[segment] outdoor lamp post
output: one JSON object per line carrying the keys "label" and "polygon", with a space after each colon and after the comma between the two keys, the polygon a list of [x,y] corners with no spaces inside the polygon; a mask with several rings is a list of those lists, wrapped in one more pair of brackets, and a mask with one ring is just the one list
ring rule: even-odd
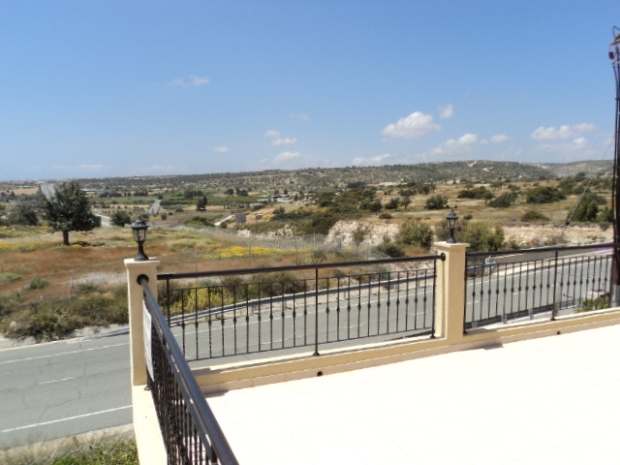
{"label": "outdoor lamp post", "polygon": [[448,223],[449,232],[449,236],[447,240],[445,241],[448,243],[457,243],[457,242],[454,237],[454,234],[458,218],[459,218],[455,213],[453,207],[450,212],[446,217],[446,219]]}
{"label": "outdoor lamp post", "polygon": [[141,219],[137,219],[131,226],[134,240],[138,243],[138,253],[134,259],[136,261],[144,261],[149,260],[148,256],[144,252],[143,245],[146,240],[147,234],[147,229],[150,227]]}

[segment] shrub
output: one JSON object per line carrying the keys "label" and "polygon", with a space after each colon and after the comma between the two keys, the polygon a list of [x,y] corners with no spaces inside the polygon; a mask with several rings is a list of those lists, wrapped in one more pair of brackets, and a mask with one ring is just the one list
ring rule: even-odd
{"label": "shrub", "polygon": [[389,213],[385,212],[381,214],[380,214],[378,218],[381,219],[391,219],[394,217]]}
{"label": "shrub", "polygon": [[130,216],[126,211],[122,210],[116,210],[111,216],[111,221],[112,225],[120,227],[124,227],[126,224],[130,224],[132,222]]}
{"label": "shrub", "polygon": [[400,199],[398,198],[392,198],[385,206],[386,209],[390,209],[393,210],[398,209],[399,203],[400,203]]}
{"label": "shrub", "polygon": [[539,212],[534,210],[531,210],[526,212],[521,216],[520,221],[525,222],[551,221],[550,220],[550,218],[543,214]]}
{"label": "shrub", "polygon": [[608,296],[601,296],[596,298],[590,299],[583,299],[581,306],[576,312],[577,313],[586,312],[596,310],[610,308],[610,301]]}
{"label": "shrub", "polygon": [[477,199],[481,199],[488,200],[494,197],[493,193],[488,190],[483,186],[475,188],[467,189],[459,191],[457,198]]}
{"label": "shrub", "polygon": [[606,202],[605,198],[599,195],[591,193],[586,193],[581,199],[572,216],[572,220],[583,222],[592,222],[597,221],[597,217],[599,214],[599,205],[604,205]]}
{"label": "shrub", "polygon": [[437,210],[447,208],[448,205],[447,198],[443,197],[440,195],[433,195],[427,199],[424,208],[430,210]]}
{"label": "shrub", "polygon": [[[463,221],[458,224],[455,233],[455,239],[459,242],[470,243],[469,251],[482,251],[486,250],[493,251],[497,251],[501,249],[504,241],[504,229],[500,226],[492,226],[485,222],[475,221]],[[446,240],[449,236],[449,231],[446,219],[435,226],[435,233],[438,240]]]}
{"label": "shrub", "polygon": [[4,284],[3,283],[12,281],[17,280],[22,278],[22,276],[17,274],[11,273],[0,273],[0,284]]}
{"label": "shrub", "polygon": [[8,215],[8,219],[9,223],[14,224],[18,224],[28,226],[37,226],[39,222],[36,211],[31,204],[23,202],[15,205]]}
{"label": "shrub", "polygon": [[432,246],[433,233],[431,229],[427,224],[408,222],[401,225],[400,232],[400,241],[405,244],[412,245],[428,250]]}
{"label": "shrub", "polygon": [[539,204],[556,202],[565,198],[565,195],[556,188],[544,186],[538,186],[527,190],[526,195],[526,202],[529,203]]}
{"label": "shrub", "polygon": [[507,208],[511,206],[515,202],[517,198],[517,194],[512,192],[508,193],[504,193],[494,199],[490,201],[488,205],[494,208]]}
{"label": "shrub", "polygon": [[51,283],[48,281],[40,278],[36,278],[30,282],[27,286],[28,290],[35,290],[42,289],[48,286]]}
{"label": "shrub", "polygon": [[404,257],[405,253],[403,248],[401,244],[395,242],[387,241],[377,247],[377,250],[392,258]]}

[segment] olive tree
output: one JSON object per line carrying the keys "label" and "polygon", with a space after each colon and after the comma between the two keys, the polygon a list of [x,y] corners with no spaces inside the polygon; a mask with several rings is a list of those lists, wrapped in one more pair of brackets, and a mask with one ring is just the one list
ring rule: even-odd
{"label": "olive tree", "polygon": [[48,221],[51,227],[56,231],[61,231],[63,236],[63,245],[70,245],[69,236],[69,231],[90,231],[96,226],[96,220],[94,215],[91,211],[91,206],[88,198],[77,181],[71,181],[69,182],[63,182],[56,186],[54,194],[49,198],[43,198],[41,202],[41,209],[43,213],[43,218]]}

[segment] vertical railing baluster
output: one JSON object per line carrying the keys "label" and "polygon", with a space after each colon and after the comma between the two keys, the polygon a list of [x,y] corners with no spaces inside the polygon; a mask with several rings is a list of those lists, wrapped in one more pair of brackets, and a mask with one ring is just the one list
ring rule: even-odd
{"label": "vertical railing baluster", "polygon": [[307,318],[308,312],[307,307],[308,309],[307,300],[308,285],[308,281],[306,278],[305,282],[304,291],[304,313],[303,311],[304,319],[304,346],[308,346],[307,337]]}
{"label": "vertical railing baluster", "polygon": [[225,329],[224,304],[225,299],[224,298],[224,290],[223,286],[220,286],[221,307],[220,310],[220,318],[222,345],[222,356],[226,355],[225,350]]}
{"label": "vertical railing baluster", "polygon": [[377,312],[377,335],[381,334],[380,328],[381,314],[381,287],[382,273],[380,272],[378,273],[377,290],[377,306],[376,304]]}
{"label": "vertical railing baluster", "polygon": [[273,350],[273,296],[273,282],[269,282],[269,305],[270,333],[270,350]]}
{"label": "vertical railing baluster", "polygon": [[195,301],[195,312],[194,317],[195,321],[194,321],[195,331],[195,335],[196,355],[196,359],[199,359],[199,333],[198,312],[198,296],[196,296]]}
{"label": "vertical railing baluster", "polygon": [[293,305],[292,310],[293,332],[293,347],[297,347],[296,325],[297,324],[296,315],[296,302],[297,298],[296,296],[297,286],[294,286],[293,291]]}
{"label": "vertical railing baluster", "polygon": [[432,295],[431,314],[430,319],[431,317],[431,333],[430,338],[433,339],[435,338],[435,323],[436,317],[435,319],[436,311],[436,293],[437,271],[437,262],[435,259],[433,262],[432,289]]}
{"label": "vertical railing baluster", "polygon": [[371,316],[370,318],[371,312],[371,298],[372,294],[371,289],[371,275],[369,275],[368,284],[368,288],[367,315],[367,336],[370,336],[370,324]]}
{"label": "vertical railing baluster", "polygon": [[336,340],[339,341],[340,339],[340,278],[339,276],[335,279],[337,279],[337,297],[336,314],[337,318],[336,325]]}
{"label": "vertical railing baluster", "polygon": [[209,350],[209,357],[211,358],[213,357],[212,346],[212,310],[211,297],[212,291],[211,293],[212,288],[211,287],[207,287],[207,292],[208,314],[208,328]]}
{"label": "vertical railing baluster", "polygon": [[236,301],[237,295],[237,285],[233,284],[232,289],[233,297],[232,295],[233,317],[233,352],[236,356],[238,354],[237,345],[237,299]]}
{"label": "vertical railing baluster", "polygon": [[325,313],[326,329],[325,342],[330,342],[330,335],[329,331],[330,327],[330,305],[329,307],[330,299],[330,285],[331,277],[328,275],[326,279],[326,292],[325,296],[326,302]]}
{"label": "vertical railing baluster", "polygon": [[351,276],[348,277],[347,286],[347,290],[346,294],[347,298],[347,340],[351,339],[350,338],[351,322]]}
{"label": "vertical railing baluster", "polygon": [[281,330],[282,341],[281,345],[283,349],[285,346],[285,313],[286,309],[285,298],[285,287],[286,281],[283,281],[282,285],[281,294],[281,322],[282,332]]}
{"label": "vertical railing baluster", "polygon": [[[409,291],[410,293],[409,286],[409,271],[407,271],[406,273],[407,281],[406,279],[405,292],[405,330],[408,330],[409,328],[408,322],[409,318]],[[417,274],[416,277],[418,277]]]}
{"label": "vertical railing baluster", "polygon": [[556,318],[556,307],[557,281],[558,267],[557,269],[558,257],[558,252],[556,249],[554,259],[554,273],[553,296],[553,302],[551,316],[551,321],[554,321]]}
{"label": "vertical railing baluster", "polygon": [[314,351],[313,356],[319,356],[318,341],[318,329],[319,301],[318,293],[319,289],[319,273],[318,268],[315,267],[315,347]]}
{"label": "vertical railing baluster", "polygon": [[246,282],[245,289],[246,299],[245,308],[246,318],[245,316],[246,328],[246,353],[250,353],[249,342],[250,338],[249,334],[250,328],[250,290],[251,290],[250,286]]}
{"label": "vertical railing baluster", "polygon": [[[185,329],[186,325],[185,321],[186,299],[182,299],[181,313],[181,317],[182,339],[182,351],[185,356],[186,350],[185,340],[186,334]],[[189,289],[187,294],[191,293],[191,289]]]}
{"label": "vertical railing baluster", "polygon": [[358,339],[360,337],[361,329],[361,324],[362,292],[362,285],[363,275],[359,275],[358,286],[358,302],[357,307],[358,311],[357,326],[357,330],[356,334]]}
{"label": "vertical railing baluster", "polygon": [[262,284],[259,279],[258,286],[258,316],[257,321],[258,319],[258,325],[257,323],[258,329],[257,333],[258,335],[258,352],[262,351],[262,306],[261,308],[262,300]]}
{"label": "vertical railing baluster", "polygon": [[169,326],[170,324],[171,313],[170,306],[170,280],[166,278],[166,300],[167,320]]}

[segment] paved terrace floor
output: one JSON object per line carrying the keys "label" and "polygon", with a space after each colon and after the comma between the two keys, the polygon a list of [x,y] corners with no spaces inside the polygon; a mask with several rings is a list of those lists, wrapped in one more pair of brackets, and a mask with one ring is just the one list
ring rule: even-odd
{"label": "paved terrace floor", "polygon": [[371,464],[375,465],[420,464],[620,464],[620,325],[509,344],[497,348],[472,350],[326,376],[238,390],[207,397],[241,465]]}

